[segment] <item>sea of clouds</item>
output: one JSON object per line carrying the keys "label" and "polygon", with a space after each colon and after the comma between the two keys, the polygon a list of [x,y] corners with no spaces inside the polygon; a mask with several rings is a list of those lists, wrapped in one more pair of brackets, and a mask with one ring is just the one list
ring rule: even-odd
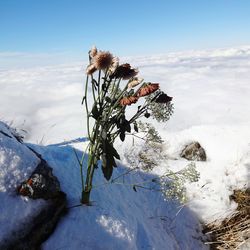
{"label": "sea of clouds", "polygon": [[[167,124],[162,125],[159,129],[168,129],[168,131],[179,131],[196,125],[243,124],[249,123],[250,101],[250,87],[249,83],[250,77],[250,45],[242,47],[172,53],[162,55],[121,58],[121,62],[127,62],[140,69],[140,74],[146,81],[159,82],[162,89],[174,98],[175,114]],[[28,141],[39,143],[48,144],[70,139],[86,136],[84,108],[81,104],[81,100],[85,78],[86,61],[64,64],[60,64],[52,56],[44,55],[34,56],[25,54],[1,53],[0,68],[0,119],[8,122],[19,128],[26,130],[25,136]],[[41,62],[39,66],[39,57]]]}

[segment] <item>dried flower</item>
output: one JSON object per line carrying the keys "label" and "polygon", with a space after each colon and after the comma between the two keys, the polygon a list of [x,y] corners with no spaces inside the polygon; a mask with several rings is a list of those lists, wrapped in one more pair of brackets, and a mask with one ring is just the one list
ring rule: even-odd
{"label": "dried flower", "polygon": [[119,65],[119,58],[117,57],[113,57],[111,65],[109,69],[109,71],[112,75],[113,74]]}
{"label": "dried flower", "polygon": [[164,93],[163,93],[159,95],[155,101],[157,103],[167,103],[171,101],[172,101],[173,98]]}
{"label": "dried flower", "polygon": [[146,96],[154,92],[159,89],[159,84],[157,83],[150,83],[148,84],[147,84],[141,87],[138,92],[137,96],[140,97]]}
{"label": "dried flower", "polygon": [[120,100],[120,104],[123,106],[130,105],[137,102],[139,98],[135,96],[130,96],[128,97],[124,97]]}
{"label": "dried flower", "polygon": [[141,82],[142,84],[143,79],[142,78],[134,77],[129,81],[128,86],[128,88],[133,88],[140,84]]}
{"label": "dried flower", "polygon": [[110,52],[100,51],[98,52],[97,53],[94,57],[93,56],[92,62],[95,66],[96,68],[100,70],[104,70],[110,67],[112,63],[113,57],[113,56]]}
{"label": "dried flower", "polygon": [[138,74],[138,70],[134,68],[131,68],[130,64],[126,63],[127,64],[123,64],[119,66],[118,66],[114,73],[110,76],[113,78],[122,78],[123,80],[127,80],[131,78],[136,76]]}
{"label": "dried flower", "polygon": [[97,50],[96,46],[93,46],[89,52],[90,57],[92,58],[96,56],[98,51]]}
{"label": "dried flower", "polygon": [[91,75],[98,69],[94,66],[96,65],[91,64],[87,66],[86,73],[87,75]]}

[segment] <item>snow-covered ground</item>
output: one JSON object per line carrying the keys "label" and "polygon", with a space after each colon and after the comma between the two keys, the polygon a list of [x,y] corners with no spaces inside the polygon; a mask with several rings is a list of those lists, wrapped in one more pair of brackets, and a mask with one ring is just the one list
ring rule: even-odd
{"label": "snow-covered ground", "polygon": [[[61,221],[55,232],[43,245],[43,249],[101,249],[113,250],[120,249],[170,249],[207,249],[202,240],[201,227],[196,215],[188,208],[182,209],[179,204],[170,201],[166,202],[163,196],[160,192],[155,192],[138,188],[136,193],[130,184],[150,182],[155,176],[146,174],[139,171],[117,179],[114,184],[107,184],[102,175],[101,171],[97,171],[94,182],[94,186],[91,198],[93,204],[90,206],[70,208],[69,213]],[[62,190],[67,193],[67,197],[69,202],[69,207],[79,204],[81,187],[78,163],[71,147],[66,146],[31,146],[46,159],[53,169],[53,173],[59,178]],[[115,178],[128,171],[124,166],[120,165],[113,176]]]}
{"label": "snow-covered ground", "polygon": [[[140,74],[146,81],[159,82],[163,90],[174,98],[175,113],[167,124],[154,124],[165,141],[165,151],[169,158],[167,163],[155,169],[155,174],[161,174],[166,166],[174,170],[184,167],[189,163],[185,160],[179,158],[179,154],[184,145],[191,141],[197,140],[206,150],[208,161],[195,163],[200,174],[199,182],[187,185],[187,192],[189,199],[185,213],[191,208],[201,220],[208,222],[216,218],[224,217],[236,208],[236,204],[230,202],[229,197],[233,189],[249,186],[250,168],[250,84],[250,46],[236,48],[199,51],[192,51],[145,57],[124,58],[127,62],[139,67]],[[0,120],[11,122],[15,126],[27,131],[26,138],[29,142],[45,145],[54,144],[85,137],[86,135],[84,110],[80,104],[85,77],[84,72],[85,65],[77,63],[69,65],[47,66],[0,70]],[[82,221],[87,224],[81,228],[81,219],[85,213],[76,208],[68,215],[70,220],[63,220],[55,234],[44,246],[48,250],[58,240],[65,238],[77,240],[78,248],[82,244],[79,239],[84,237],[84,232],[80,229],[89,230],[93,233],[106,227],[107,236],[100,236],[100,241],[111,240],[123,238],[127,242],[131,241],[130,249],[136,249],[135,236],[134,231],[139,235],[145,235],[140,230],[140,225],[136,228],[130,228],[131,218],[119,217],[118,212],[125,209],[125,204],[101,205],[102,200],[98,192],[94,196],[99,206],[86,208],[87,212],[94,211],[95,227],[90,227],[91,223],[86,217]],[[58,171],[56,162],[66,167],[63,158],[68,156],[70,149],[61,145],[57,151],[53,146],[37,148],[51,164],[55,164],[56,174],[60,176],[62,172]],[[110,191],[107,195],[114,197],[121,195],[129,199],[139,196],[138,200],[141,205],[144,200],[142,193],[127,192],[124,188],[118,190],[109,186]],[[77,185],[71,185],[72,178],[62,184],[72,201],[79,196]],[[161,216],[163,211],[169,212],[167,205],[160,202],[159,211],[155,212],[155,216]],[[64,228],[70,228],[67,223],[79,225],[70,233],[64,232]],[[142,228],[148,227],[150,222],[142,216],[139,223],[146,223]],[[155,234],[160,233],[157,223],[149,226],[156,229]],[[180,212],[178,223],[186,223]],[[163,238],[168,241],[172,231]],[[80,148],[82,144],[72,143],[75,147]],[[152,218],[151,212],[145,211],[148,217]],[[148,239],[149,244],[153,244],[155,239]],[[94,237],[90,236],[88,243],[90,243]],[[131,204],[133,210],[137,204]],[[134,220],[139,220],[136,213]],[[181,230],[181,226],[177,226],[177,230]],[[174,237],[178,237],[178,233],[174,233]],[[68,247],[61,245],[62,249]],[[169,216],[174,216],[170,211]],[[171,242],[173,248],[175,243]]]}

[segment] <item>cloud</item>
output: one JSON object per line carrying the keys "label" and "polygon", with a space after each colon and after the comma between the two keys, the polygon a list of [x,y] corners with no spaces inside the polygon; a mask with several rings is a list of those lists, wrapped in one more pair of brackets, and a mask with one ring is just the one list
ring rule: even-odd
{"label": "cloud", "polygon": [[[236,48],[199,51],[192,51],[145,57],[138,57],[122,58],[123,61],[129,61],[133,66],[139,66],[140,74],[146,81],[159,82],[162,89],[174,98],[175,113],[172,119],[163,126],[169,130],[181,130],[196,125],[204,124],[243,123],[250,122],[249,114],[250,110],[250,87],[249,83],[250,69],[250,47],[245,46]],[[86,130],[84,120],[84,109],[81,105],[85,75],[84,74],[85,64],[77,62],[63,65],[43,66],[28,68],[17,67],[13,68],[9,67],[0,69],[0,118],[4,120],[13,121],[15,125],[28,130],[28,141],[37,142],[43,140],[44,144],[54,143],[69,139],[86,136]],[[4,56],[9,59],[18,57],[34,59],[46,57],[45,63],[48,58],[44,55],[23,54],[6,52]]]}

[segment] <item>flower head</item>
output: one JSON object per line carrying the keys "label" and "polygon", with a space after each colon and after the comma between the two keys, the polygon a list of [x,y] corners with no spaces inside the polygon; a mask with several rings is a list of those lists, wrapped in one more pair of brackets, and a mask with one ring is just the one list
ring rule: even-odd
{"label": "flower head", "polygon": [[97,50],[96,46],[93,46],[89,52],[90,57],[92,58],[96,56],[98,51]]}
{"label": "flower head", "polygon": [[140,97],[146,96],[154,92],[159,89],[159,84],[157,83],[149,83],[141,87],[138,91],[138,92],[137,96]]}
{"label": "flower head", "polygon": [[113,57],[112,62],[110,66],[109,71],[112,75],[113,74],[119,65],[119,58],[117,57]]}
{"label": "flower head", "polygon": [[135,96],[127,96],[129,97],[124,97],[120,100],[120,104],[123,106],[130,105],[137,102],[139,98]]}
{"label": "flower head", "polygon": [[142,78],[134,77],[129,81],[128,86],[128,88],[133,88],[140,84],[141,82],[142,84],[143,79]]}
{"label": "flower head", "polygon": [[93,57],[92,61],[93,65],[99,70],[104,70],[110,67],[112,63],[113,57],[113,56],[110,52],[100,51]]}
{"label": "flower head", "polygon": [[87,75],[91,75],[98,69],[94,66],[96,65],[91,64],[87,66],[86,73]]}
{"label": "flower head", "polygon": [[126,63],[127,64],[123,64],[119,66],[118,66],[114,73],[110,76],[113,78],[122,78],[123,80],[127,80],[131,78],[136,76],[138,74],[138,70],[134,68],[131,68],[130,64]]}
{"label": "flower head", "polygon": [[171,101],[172,101],[173,98],[164,93],[160,94],[156,99],[155,102],[158,103],[167,103]]}

